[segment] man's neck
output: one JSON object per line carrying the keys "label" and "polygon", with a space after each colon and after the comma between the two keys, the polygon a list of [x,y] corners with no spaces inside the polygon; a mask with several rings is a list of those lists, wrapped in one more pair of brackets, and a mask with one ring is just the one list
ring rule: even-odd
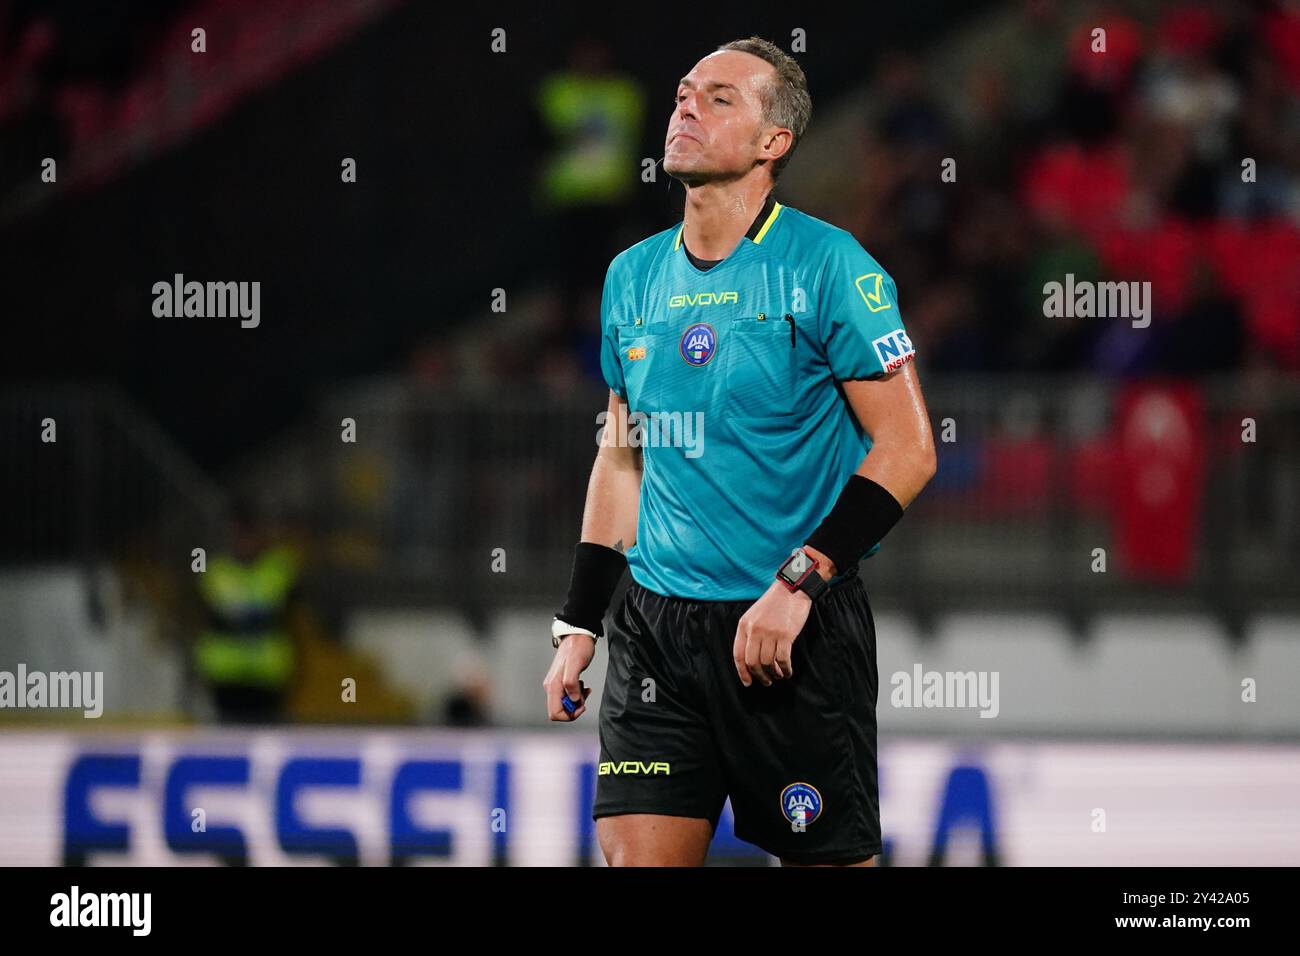
{"label": "man's neck", "polygon": [[722,260],[733,252],[747,232],[761,208],[772,187],[765,179],[749,178],[743,180],[724,183],[709,183],[687,188],[683,232],[683,242],[695,256],[705,260]]}

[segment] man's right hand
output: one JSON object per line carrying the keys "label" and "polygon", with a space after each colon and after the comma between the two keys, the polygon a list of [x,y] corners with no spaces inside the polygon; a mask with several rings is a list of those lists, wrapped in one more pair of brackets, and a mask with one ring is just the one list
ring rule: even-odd
{"label": "man's right hand", "polygon": [[[551,721],[574,721],[586,711],[585,702],[592,689],[581,686],[580,675],[590,664],[595,654],[595,639],[585,633],[572,633],[561,638],[550,668],[543,682],[546,693],[548,715]],[[571,715],[563,707],[562,698],[565,694],[579,705]]]}

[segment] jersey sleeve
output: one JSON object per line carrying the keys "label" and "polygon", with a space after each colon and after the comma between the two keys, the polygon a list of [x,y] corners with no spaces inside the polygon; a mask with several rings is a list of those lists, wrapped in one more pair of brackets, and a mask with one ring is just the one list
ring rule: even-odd
{"label": "jersey sleeve", "polygon": [[834,240],[823,268],[818,295],[818,325],[821,342],[835,380],[875,379],[898,369],[915,357],[914,348],[903,325],[894,280],[851,234],[843,233]]}
{"label": "jersey sleeve", "polygon": [[626,402],[626,388],[619,354],[616,325],[621,323],[620,306],[623,301],[622,290],[617,286],[618,265],[616,261],[611,263],[607,271],[601,298],[600,317],[602,333],[601,338],[601,370],[607,386]]}

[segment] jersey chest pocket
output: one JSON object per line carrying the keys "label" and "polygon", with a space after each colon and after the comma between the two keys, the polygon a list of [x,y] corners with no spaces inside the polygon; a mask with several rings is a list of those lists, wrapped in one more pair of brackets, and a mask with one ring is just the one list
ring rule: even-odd
{"label": "jersey chest pocket", "polygon": [[741,420],[787,417],[794,415],[796,349],[793,320],[777,316],[735,318],[727,327],[727,407],[729,416]]}
{"label": "jersey chest pocket", "polygon": [[630,411],[660,411],[663,384],[664,364],[668,357],[664,352],[669,346],[666,321],[647,324],[629,324],[617,326],[617,342]]}

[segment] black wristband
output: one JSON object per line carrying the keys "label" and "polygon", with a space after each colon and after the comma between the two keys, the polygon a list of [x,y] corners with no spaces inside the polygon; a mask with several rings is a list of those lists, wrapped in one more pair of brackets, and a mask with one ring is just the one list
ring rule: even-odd
{"label": "black wristband", "polygon": [[627,566],[626,555],[612,548],[592,542],[579,542],[576,546],[569,590],[565,605],[556,616],[566,623],[587,629],[599,636],[603,636],[603,619],[611,598]]}
{"label": "black wristband", "polygon": [[842,574],[859,562],[865,552],[881,540],[903,515],[904,509],[888,490],[876,482],[855,473],[848,479],[831,511],[805,543],[826,555],[834,563],[837,574]]}

